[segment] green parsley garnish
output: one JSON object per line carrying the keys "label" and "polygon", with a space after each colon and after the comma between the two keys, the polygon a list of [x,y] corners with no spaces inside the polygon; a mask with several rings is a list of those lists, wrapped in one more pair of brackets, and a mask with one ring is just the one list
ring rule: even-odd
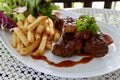
{"label": "green parsley garnish", "polygon": [[87,15],[83,15],[79,17],[80,18],[76,20],[76,23],[77,31],[81,32],[86,30],[89,29],[90,29],[90,33],[94,35],[95,34],[97,34],[99,30],[99,26],[98,26],[94,17],[91,17]]}

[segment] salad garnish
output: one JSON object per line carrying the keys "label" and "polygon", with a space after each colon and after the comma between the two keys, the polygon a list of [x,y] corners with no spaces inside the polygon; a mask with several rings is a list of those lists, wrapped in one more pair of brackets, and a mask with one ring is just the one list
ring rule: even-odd
{"label": "salad garnish", "polygon": [[[1,11],[8,17],[13,21],[15,22],[22,21],[30,14],[31,14],[35,17],[37,17],[41,14],[49,17],[52,19],[54,19],[54,16],[51,14],[53,10],[59,9],[57,8],[59,7],[51,3],[51,0],[0,0],[0,11]],[[7,27],[6,25],[5,27]]]}
{"label": "salad garnish", "polygon": [[14,22],[2,12],[0,12],[0,25],[1,29],[3,29],[12,30],[10,29],[17,26],[15,22]]}
{"label": "salad garnish", "polygon": [[16,16],[20,15],[19,14],[20,13],[16,13],[19,15],[15,15],[14,17],[15,12],[12,10],[19,7],[25,7],[26,5],[27,9],[22,15],[27,16],[30,14],[31,14],[36,17],[41,13],[42,14],[47,16],[51,18],[53,18],[53,16],[51,14],[52,11],[58,9],[58,6],[52,4],[51,1],[52,0],[0,0],[0,9],[2,12],[3,10],[5,14],[10,17],[14,20],[17,21]]}

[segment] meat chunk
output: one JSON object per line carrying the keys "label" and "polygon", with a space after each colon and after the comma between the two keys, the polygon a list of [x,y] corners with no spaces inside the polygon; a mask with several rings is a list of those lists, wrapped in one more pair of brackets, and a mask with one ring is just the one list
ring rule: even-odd
{"label": "meat chunk", "polygon": [[63,57],[69,57],[73,55],[74,49],[74,42],[72,41],[74,38],[74,34],[70,33],[66,33],[62,34],[61,38],[59,40],[54,46],[52,52],[53,54]]}
{"label": "meat chunk", "polygon": [[81,38],[86,39],[88,39],[90,36],[90,30],[88,28],[86,31],[78,32],[76,31],[75,37],[81,39]]}
{"label": "meat chunk", "polygon": [[62,30],[64,22],[62,19],[56,19],[55,21],[54,19],[54,24],[55,28],[59,30],[61,33],[62,31]]}
{"label": "meat chunk", "polygon": [[76,31],[76,27],[72,25],[66,25],[65,27],[64,25],[63,32],[66,33],[71,33]]}
{"label": "meat chunk", "polygon": [[64,43],[60,44],[55,44],[53,49],[52,52],[53,54],[63,57],[70,57],[74,55],[79,54],[79,52],[80,52],[82,47],[81,46],[81,41],[77,40],[77,44],[76,45],[76,40],[72,40],[70,41],[65,45]]}
{"label": "meat chunk", "polygon": [[64,53],[66,53],[66,51],[64,47],[64,45],[59,44],[55,44],[53,49],[52,52],[54,54],[58,56],[64,57],[68,56]]}
{"label": "meat chunk", "polygon": [[64,33],[70,33],[71,31],[71,33],[76,31],[75,20],[73,18],[69,18],[69,17],[63,20],[64,21],[63,30]]}
{"label": "meat chunk", "polygon": [[112,44],[113,43],[113,39],[108,35],[101,33],[100,35],[100,39],[101,39],[108,45]]}
{"label": "meat chunk", "polygon": [[74,50],[74,43],[76,42],[72,41],[69,41],[65,46],[65,43],[59,44],[55,44],[53,49],[52,52],[54,54],[58,56],[65,57],[70,57],[74,55],[75,55],[75,50],[74,52],[75,48]]}
{"label": "meat chunk", "polygon": [[66,32],[64,33],[69,32],[74,32],[76,30],[75,21],[73,18],[69,18],[69,17],[65,19],[58,19],[54,20],[54,24],[55,28],[59,30],[61,32]]}
{"label": "meat chunk", "polygon": [[75,47],[75,52],[76,54],[80,54],[82,49],[83,43],[82,39],[75,39],[75,44],[74,49]]}
{"label": "meat chunk", "polygon": [[93,36],[85,42],[84,51],[90,55],[90,56],[95,57],[101,57],[107,54],[108,52],[108,47],[106,43],[101,39],[100,40],[100,35],[98,34]]}
{"label": "meat chunk", "polygon": [[72,33],[66,33],[64,34],[63,34],[59,41],[54,45],[52,52],[53,54],[63,57],[70,57],[79,53],[80,53],[82,46],[82,40],[76,39],[75,39],[74,35],[76,34]]}

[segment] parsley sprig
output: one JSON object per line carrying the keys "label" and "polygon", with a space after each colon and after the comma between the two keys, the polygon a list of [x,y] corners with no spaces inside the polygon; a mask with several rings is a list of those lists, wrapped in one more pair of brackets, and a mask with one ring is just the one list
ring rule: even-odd
{"label": "parsley sprig", "polygon": [[83,15],[79,17],[80,18],[76,20],[76,23],[77,31],[81,32],[86,30],[89,29],[91,34],[93,34],[93,35],[98,33],[99,29],[99,26],[98,26],[94,17],[91,17],[87,15]]}

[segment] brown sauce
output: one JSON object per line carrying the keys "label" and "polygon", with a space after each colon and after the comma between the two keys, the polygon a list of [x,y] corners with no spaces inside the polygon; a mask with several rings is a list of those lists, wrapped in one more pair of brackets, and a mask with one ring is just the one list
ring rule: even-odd
{"label": "brown sauce", "polygon": [[39,60],[37,59],[42,60],[46,62],[50,65],[52,65],[58,67],[70,67],[74,66],[78,64],[84,64],[89,62],[94,58],[90,57],[84,57],[78,61],[75,61],[67,60],[57,63],[51,61],[47,59],[47,57],[42,55],[38,56],[32,55],[30,56],[34,59],[35,59]]}

